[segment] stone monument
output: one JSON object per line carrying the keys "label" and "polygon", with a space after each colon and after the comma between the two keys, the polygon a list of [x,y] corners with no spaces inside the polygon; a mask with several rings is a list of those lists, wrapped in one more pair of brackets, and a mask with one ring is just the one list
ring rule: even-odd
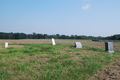
{"label": "stone monument", "polygon": [[9,47],[8,46],[8,42],[5,42],[5,48]]}
{"label": "stone monument", "polygon": [[105,51],[110,53],[114,53],[113,44],[112,42],[105,42]]}
{"label": "stone monument", "polygon": [[53,37],[52,40],[52,45],[55,45],[55,41]]}
{"label": "stone monument", "polygon": [[76,48],[82,48],[82,44],[80,42],[76,42],[74,43]]}

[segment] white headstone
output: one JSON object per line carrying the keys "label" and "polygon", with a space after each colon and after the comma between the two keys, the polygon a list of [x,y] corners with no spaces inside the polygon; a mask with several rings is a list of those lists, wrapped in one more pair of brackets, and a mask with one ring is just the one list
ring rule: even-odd
{"label": "white headstone", "polygon": [[82,48],[82,44],[79,42],[75,42],[75,47],[78,48]]}
{"label": "white headstone", "polygon": [[53,37],[52,40],[52,45],[55,45],[55,41]]}
{"label": "white headstone", "polygon": [[8,46],[8,42],[5,42],[5,48],[9,47]]}

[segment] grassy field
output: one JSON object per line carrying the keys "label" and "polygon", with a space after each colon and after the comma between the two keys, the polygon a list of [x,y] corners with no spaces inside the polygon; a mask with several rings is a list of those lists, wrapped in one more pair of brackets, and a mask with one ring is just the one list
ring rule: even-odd
{"label": "grassy field", "polygon": [[[120,51],[116,49],[115,52],[116,53],[108,53],[104,51],[105,49],[99,46],[99,47],[86,45],[87,43],[88,42],[88,44],[92,43],[92,41],[84,41],[81,43],[86,44],[82,46],[84,47],[80,49],[75,48],[74,45],[73,41],[71,40],[66,42],[66,40],[59,40],[55,41],[58,42],[57,45],[53,46],[51,45],[51,41],[49,40],[44,41],[46,42],[38,42],[35,40],[32,41],[34,42],[26,41],[25,39],[26,42],[11,40],[10,41],[4,40],[1,43],[2,39],[0,42],[1,42],[0,46],[4,46],[3,42],[7,41],[11,47],[5,48],[1,47],[0,50],[0,80],[24,80],[86,80],[93,80],[98,79],[98,77],[93,76],[100,72],[100,69],[104,68],[110,64],[114,62],[119,61],[120,53]],[[100,79],[102,80],[102,78],[99,78]],[[78,41],[80,40],[75,40]],[[61,42],[64,41],[63,43]],[[99,41],[98,44],[99,45]]]}

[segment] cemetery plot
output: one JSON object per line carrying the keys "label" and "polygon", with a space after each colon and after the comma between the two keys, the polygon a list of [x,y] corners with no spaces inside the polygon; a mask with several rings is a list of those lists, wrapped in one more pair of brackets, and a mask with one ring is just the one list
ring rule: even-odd
{"label": "cemetery plot", "polygon": [[[118,61],[119,63],[120,51],[117,49],[116,48],[114,53],[111,53],[105,52],[105,47],[103,48],[99,46],[100,43],[98,42],[94,44],[98,44],[99,47],[89,46],[90,44],[92,45],[91,41],[79,41],[82,43],[82,48],[81,49],[77,48],[74,47],[74,42],[79,42],[76,40],[56,40],[57,45],[53,46],[51,44],[51,39],[48,40],[32,40],[28,41],[24,40],[18,40],[19,42],[13,40],[8,41],[4,41],[4,39],[2,44],[0,44],[1,46],[4,45],[5,42],[9,42],[9,46],[13,46],[16,45],[21,46],[25,46],[23,47],[16,47],[0,48],[0,80],[4,80],[9,79],[9,80],[18,79],[31,79],[36,80],[34,79],[45,80],[85,80],[92,79],[90,80],[102,79],[100,80],[105,79],[99,76],[98,74],[102,73],[103,68],[104,67],[108,73],[110,72],[111,74],[107,74],[107,77],[108,75],[110,79],[113,79],[113,77],[117,77],[114,79],[118,80],[117,79],[119,80],[120,73],[118,71],[117,74],[118,76],[114,75],[116,74],[111,75],[112,73],[112,70],[115,70],[111,67],[107,68],[109,66],[105,66],[108,65],[110,66],[112,63],[113,67],[117,62],[117,69],[116,71],[120,69],[119,66]],[[83,44],[88,43],[88,45],[83,45]],[[104,44],[103,44],[104,46],[106,45]],[[105,73],[105,72],[103,73],[104,75]]]}
{"label": "cemetery plot", "polygon": [[[94,42],[91,40],[75,40],[69,39],[65,40],[61,39],[55,39],[56,43],[70,44],[73,44],[74,46],[74,42],[81,42],[83,46],[84,45],[87,46],[98,47],[106,49],[105,48],[105,42]],[[21,39],[17,40],[0,40],[0,44],[4,44],[5,42],[14,43],[51,43],[51,39]],[[120,42],[113,42],[114,46],[113,44],[114,50],[120,50]]]}

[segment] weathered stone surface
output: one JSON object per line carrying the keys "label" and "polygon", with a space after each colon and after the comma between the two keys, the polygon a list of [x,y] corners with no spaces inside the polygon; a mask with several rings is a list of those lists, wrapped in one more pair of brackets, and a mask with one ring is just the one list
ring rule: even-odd
{"label": "weathered stone surface", "polygon": [[113,47],[113,43],[111,42],[105,42],[105,51],[111,53],[115,52],[114,51]]}
{"label": "weathered stone surface", "polygon": [[55,45],[55,41],[53,37],[52,40],[52,45]]}
{"label": "weathered stone surface", "polygon": [[82,44],[80,42],[76,42],[74,43],[76,48],[82,48]]}

